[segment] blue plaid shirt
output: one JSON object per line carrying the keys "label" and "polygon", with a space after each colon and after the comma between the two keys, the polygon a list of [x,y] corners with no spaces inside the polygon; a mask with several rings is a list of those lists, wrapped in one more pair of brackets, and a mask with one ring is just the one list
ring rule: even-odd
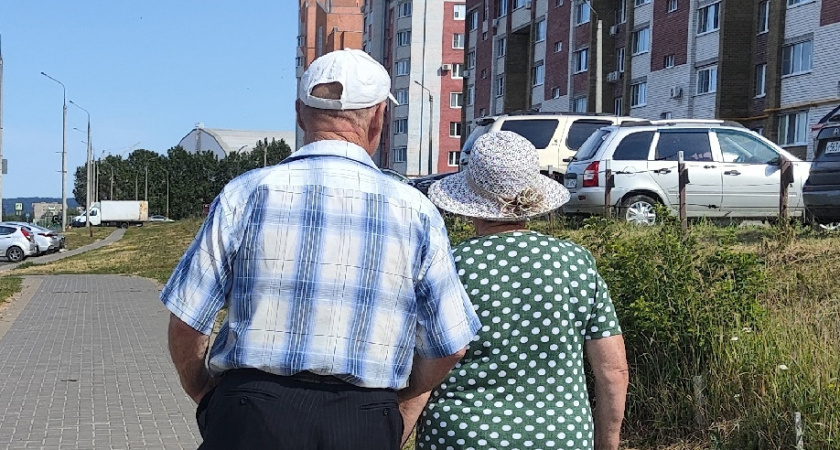
{"label": "blue plaid shirt", "polygon": [[202,227],[160,295],[170,312],[198,331],[210,335],[219,309],[226,305],[229,312],[210,351],[209,368],[215,375],[234,368],[255,368],[281,375],[291,375],[303,371],[336,376],[360,387],[400,389],[406,387],[414,353],[427,358],[448,357],[468,344],[481,325],[458,278],[443,220],[432,203],[418,191],[381,173],[361,147],[340,141],[322,141],[305,146],[284,163],[246,173],[230,182],[215,200]]}

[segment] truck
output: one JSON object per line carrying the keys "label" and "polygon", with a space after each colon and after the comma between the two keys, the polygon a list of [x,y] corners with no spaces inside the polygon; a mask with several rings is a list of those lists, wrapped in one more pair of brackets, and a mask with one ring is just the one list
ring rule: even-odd
{"label": "truck", "polygon": [[[131,225],[141,225],[148,220],[148,201],[115,201],[106,201],[96,202],[91,205],[89,212],[91,226],[112,226],[116,227],[127,228]],[[77,217],[73,224],[75,226],[85,226],[87,214],[84,214]]]}

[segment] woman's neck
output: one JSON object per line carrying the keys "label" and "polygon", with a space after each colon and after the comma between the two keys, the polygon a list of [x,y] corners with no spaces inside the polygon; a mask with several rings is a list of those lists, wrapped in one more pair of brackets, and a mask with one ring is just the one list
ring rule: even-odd
{"label": "woman's neck", "polygon": [[517,231],[527,231],[526,225],[526,221],[512,222],[506,222],[490,221],[482,219],[474,218],[473,222],[477,236],[483,236],[508,232]]}

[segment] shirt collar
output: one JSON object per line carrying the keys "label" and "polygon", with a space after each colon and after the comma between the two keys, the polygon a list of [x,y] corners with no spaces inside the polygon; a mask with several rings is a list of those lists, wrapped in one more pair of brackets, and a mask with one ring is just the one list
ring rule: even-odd
{"label": "shirt collar", "polygon": [[347,158],[369,166],[374,169],[379,170],[367,152],[361,147],[355,144],[349,142],[336,140],[326,140],[322,141],[318,141],[305,145],[292,155],[299,157],[316,156],[337,156]]}

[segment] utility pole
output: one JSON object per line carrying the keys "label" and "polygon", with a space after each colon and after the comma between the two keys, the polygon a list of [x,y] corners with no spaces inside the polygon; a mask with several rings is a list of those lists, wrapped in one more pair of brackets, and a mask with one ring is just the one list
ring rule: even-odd
{"label": "utility pole", "polygon": [[168,219],[169,217],[169,198],[170,200],[169,191],[169,173],[170,172],[166,171],[166,212],[165,214]]}
{"label": "utility pole", "polygon": [[138,191],[138,174],[135,170],[135,201],[139,200]]}
{"label": "utility pole", "polygon": [[66,231],[67,219],[67,206],[66,183],[66,176],[67,154],[66,150],[67,144],[67,111],[66,88],[64,84],[58,80],[43,72],[41,74],[60,85],[63,90],[63,110],[62,132],[63,136],[62,151],[61,185],[62,199],[62,231]]}
{"label": "utility pole", "polygon": [[3,70],[2,47],[2,40],[0,36],[0,221],[2,221],[3,211],[3,202],[2,183],[5,165],[2,164],[3,160],[2,147],[2,140],[3,124],[2,120],[3,116],[2,112],[3,110]]}
{"label": "utility pole", "polygon": [[147,202],[148,200],[148,165],[146,165],[145,168],[145,191],[144,198]]}

